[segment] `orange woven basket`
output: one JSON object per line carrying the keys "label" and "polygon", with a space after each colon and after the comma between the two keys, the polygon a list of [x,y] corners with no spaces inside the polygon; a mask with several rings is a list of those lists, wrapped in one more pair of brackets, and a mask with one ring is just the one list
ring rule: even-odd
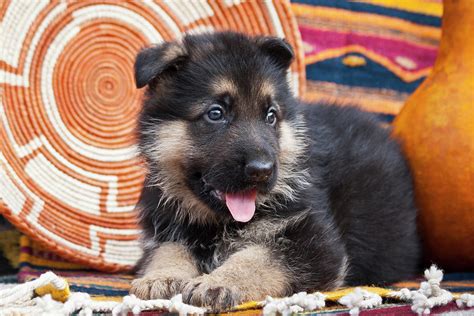
{"label": "orange woven basket", "polygon": [[134,57],[139,49],[149,44],[178,38],[185,32],[196,32],[227,29],[237,30],[252,34],[271,34],[286,38],[295,48],[297,59],[291,70],[295,92],[301,94],[304,86],[304,66],[300,37],[288,3],[284,1],[181,1],[154,2],[149,0],[128,2],[106,1],[5,1],[0,2],[0,93],[0,211],[21,231],[44,246],[70,260],[110,272],[130,268],[140,256],[138,240],[139,234],[134,209],[142,185],[143,173],[136,155],[134,135],[135,119],[140,108],[141,92],[134,89],[133,70]]}

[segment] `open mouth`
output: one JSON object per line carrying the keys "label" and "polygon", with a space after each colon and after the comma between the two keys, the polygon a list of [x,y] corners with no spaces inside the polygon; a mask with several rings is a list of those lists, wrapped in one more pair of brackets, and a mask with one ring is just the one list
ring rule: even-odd
{"label": "open mouth", "polygon": [[232,216],[236,221],[241,222],[246,222],[250,221],[253,217],[255,213],[256,205],[257,189],[253,188],[253,189],[236,192],[224,192],[217,189],[211,188],[203,179],[204,185],[208,188],[207,192],[213,197],[221,202],[225,203]]}

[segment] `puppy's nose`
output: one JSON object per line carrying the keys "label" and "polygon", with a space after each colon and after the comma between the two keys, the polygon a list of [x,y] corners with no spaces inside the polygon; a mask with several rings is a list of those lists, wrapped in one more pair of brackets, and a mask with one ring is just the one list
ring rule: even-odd
{"label": "puppy's nose", "polygon": [[261,160],[251,160],[246,164],[245,169],[245,173],[247,177],[253,181],[260,182],[266,181],[272,174],[273,172],[273,162],[269,161]]}

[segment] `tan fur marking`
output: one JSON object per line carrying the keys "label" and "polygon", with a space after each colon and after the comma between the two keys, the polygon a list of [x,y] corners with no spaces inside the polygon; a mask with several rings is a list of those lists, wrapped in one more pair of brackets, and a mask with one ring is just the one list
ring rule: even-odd
{"label": "tan fur marking", "polygon": [[171,42],[173,43],[169,43],[169,44],[164,52],[163,57],[163,61],[167,62],[171,61],[181,56],[187,55],[185,49],[181,43],[175,42]]}
{"label": "tan fur marking", "polygon": [[[251,245],[233,254],[219,267],[207,275],[203,275],[192,280],[185,288],[183,293],[190,303],[205,305],[212,303],[212,306],[220,308],[230,305],[253,300],[263,300],[267,295],[276,296],[283,296],[289,294],[290,287],[288,274],[281,265],[271,258],[270,250],[265,247],[257,245]],[[208,302],[207,297],[214,294],[213,302]]]}
{"label": "tan fur marking", "polygon": [[192,144],[187,131],[186,123],[183,121],[169,121],[160,125],[156,132],[157,141],[159,142],[156,149],[156,159],[163,163],[168,163],[181,161],[188,150],[192,150]]}
{"label": "tan fur marking", "polygon": [[279,142],[280,146],[280,161],[287,163],[293,163],[303,152],[306,147],[307,146],[303,143],[303,139],[298,138],[300,137],[295,132],[295,127],[291,126],[288,122],[284,121],[283,120],[280,124],[280,138]]}
{"label": "tan fur marking", "polygon": [[260,90],[260,94],[264,96],[268,96],[273,97],[275,94],[275,89],[273,84],[267,79],[268,80],[264,80],[261,86]]}
{"label": "tan fur marking", "polygon": [[171,242],[166,242],[156,249],[141,278],[136,279],[132,282],[131,293],[142,299],[146,299],[169,298],[181,292],[182,289],[187,281],[199,275],[199,271],[196,263],[189,252],[186,247],[180,244]]}
{"label": "tan fur marking", "polygon": [[197,276],[199,272],[195,261],[185,246],[175,242],[165,242],[159,246],[156,250],[144,273],[147,276],[161,275],[166,274],[166,276],[177,276],[185,278],[191,278]]}
{"label": "tan fur marking", "polygon": [[214,93],[218,95],[227,93],[235,96],[236,95],[238,94],[238,88],[233,81],[228,78],[222,77],[221,78],[217,78],[212,84],[212,88]]}
{"label": "tan fur marking", "polygon": [[164,194],[160,203],[174,205],[176,210],[176,218],[183,220],[186,216],[190,222],[198,222],[203,223],[216,221],[215,214],[191,192],[186,183],[183,166],[189,158],[196,154],[190,137],[188,133],[186,122],[182,121],[169,121],[160,123],[158,128],[151,126],[150,131],[157,142],[150,145],[150,147],[145,149],[149,155],[159,167],[159,172],[153,175],[152,184],[160,187]]}
{"label": "tan fur marking", "polygon": [[297,188],[303,188],[309,185],[308,178],[309,175],[307,170],[301,168],[300,160],[304,159],[303,155],[307,147],[306,127],[303,118],[299,117],[296,123],[285,121],[281,121],[279,126],[280,134],[279,144],[280,148],[279,157],[279,166],[277,183],[269,196],[257,196],[257,202],[261,205],[271,207],[274,202],[274,196],[277,195],[289,200],[297,200]]}

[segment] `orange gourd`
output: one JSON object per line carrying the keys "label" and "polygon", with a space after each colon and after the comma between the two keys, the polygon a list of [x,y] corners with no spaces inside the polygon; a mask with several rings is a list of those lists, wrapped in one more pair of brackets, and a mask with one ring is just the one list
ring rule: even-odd
{"label": "orange gourd", "polygon": [[428,77],[409,99],[394,123],[394,136],[401,140],[414,176],[416,202],[420,210],[419,223],[423,241],[426,261],[434,262],[447,269],[463,271],[474,270],[474,39],[474,4],[472,0],[444,0],[444,9],[442,25],[442,36],[438,56],[432,72]]}

